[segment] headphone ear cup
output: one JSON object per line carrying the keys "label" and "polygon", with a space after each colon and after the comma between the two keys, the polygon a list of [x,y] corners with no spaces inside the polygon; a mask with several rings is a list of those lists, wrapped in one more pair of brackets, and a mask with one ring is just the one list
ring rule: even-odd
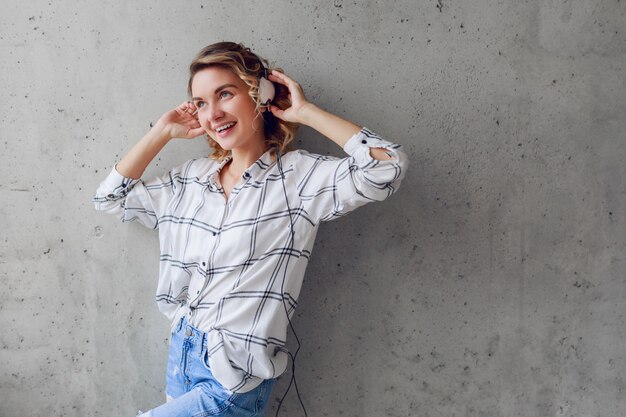
{"label": "headphone ear cup", "polygon": [[272,82],[270,82],[266,77],[261,77],[259,81],[259,94],[260,106],[265,107],[274,99],[275,93],[275,88]]}

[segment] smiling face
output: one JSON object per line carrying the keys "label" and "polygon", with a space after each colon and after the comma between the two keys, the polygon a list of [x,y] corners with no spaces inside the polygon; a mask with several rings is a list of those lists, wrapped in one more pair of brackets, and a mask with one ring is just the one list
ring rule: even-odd
{"label": "smiling face", "polygon": [[[249,89],[248,85],[229,69],[217,66],[212,66],[199,71],[194,75],[191,88],[193,96],[192,100],[198,111],[197,115],[200,124],[211,138],[217,142],[224,150],[241,150],[262,148],[264,145],[263,118],[257,115],[255,103],[248,93]],[[222,130],[225,125],[227,129]]]}

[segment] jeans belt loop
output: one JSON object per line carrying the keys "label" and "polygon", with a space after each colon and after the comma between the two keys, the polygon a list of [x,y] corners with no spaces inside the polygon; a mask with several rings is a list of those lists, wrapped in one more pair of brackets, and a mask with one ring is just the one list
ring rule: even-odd
{"label": "jeans belt loop", "polygon": [[201,359],[206,348],[206,339],[207,335],[206,332],[201,332],[202,335],[199,342],[200,344],[199,354]]}

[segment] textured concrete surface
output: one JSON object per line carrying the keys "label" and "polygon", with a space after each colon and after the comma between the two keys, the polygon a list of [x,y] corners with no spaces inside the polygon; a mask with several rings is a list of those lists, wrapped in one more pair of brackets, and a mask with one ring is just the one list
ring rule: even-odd
{"label": "textured concrete surface", "polygon": [[[164,111],[184,100],[188,63],[199,48],[218,40],[239,40],[278,64],[301,83],[311,101],[403,144],[413,163],[400,191],[387,201],[363,208],[320,229],[294,325],[302,343],[297,362],[297,383],[310,416],[623,416],[626,412],[625,256],[626,232],[626,3],[618,0],[522,1],[342,1],[188,2],[35,0],[27,2],[3,1],[0,19],[1,216],[0,416],[130,416],[162,402],[168,325],[153,303],[158,263],[157,235],[137,224],[122,224],[94,210],[89,200],[99,181]],[[172,142],[148,170],[147,177],[207,151],[203,140]],[[297,143],[310,151],[342,156],[342,149],[308,129],[302,129]],[[293,390],[280,415],[303,415]],[[271,415],[289,380],[286,373],[275,391]]]}

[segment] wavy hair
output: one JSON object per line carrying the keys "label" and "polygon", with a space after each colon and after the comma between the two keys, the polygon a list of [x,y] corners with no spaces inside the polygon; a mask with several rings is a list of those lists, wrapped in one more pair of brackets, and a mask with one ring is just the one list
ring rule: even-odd
{"label": "wavy hair", "polygon": [[[275,150],[274,145],[279,147],[281,154],[292,150],[291,143],[300,124],[284,121],[276,117],[270,111],[260,112],[259,83],[260,78],[264,76],[264,71],[266,67],[268,75],[272,69],[283,72],[281,68],[275,67],[270,67],[268,61],[258,56],[241,43],[227,42],[219,42],[207,46],[198,53],[191,63],[189,69],[188,94],[192,96],[191,86],[195,74],[204,69],[214,66],[222,67],[230,70],[249,86],[249,95],[257,105],[256,109],[257,117],[263,117],[264,134],[266,145],[265,150],[272,149],[272,155]],[[272,104],[283,110],[291,106],[291,102],[288,97],[288,88],[279,83],[273,83],[276,91]],[[225,150],[214,140],[208,135],[208,141],[213,150],[209,156],[213,159],[222,159],[229,155],[229,151]]]}

